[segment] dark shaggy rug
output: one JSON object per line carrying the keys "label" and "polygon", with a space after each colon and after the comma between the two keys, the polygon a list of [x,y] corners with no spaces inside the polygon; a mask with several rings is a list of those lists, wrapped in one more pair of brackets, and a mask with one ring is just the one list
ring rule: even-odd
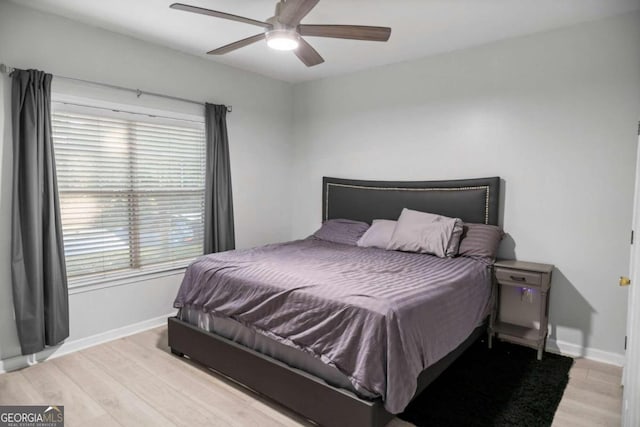
{"label": "dark shaggy rug", "polygon": [[541,361],[536,360],[536,350],[503,342],[495,341],[493,349],[489,350],[484,339],[474,344],[435,381],[409,405],[399,417],[418,426],[440,427],[455,426],[504,426],[535,427],[550,426],[568,381],[568,374],[573,362],[571,358],[553,354],[545,353]]}

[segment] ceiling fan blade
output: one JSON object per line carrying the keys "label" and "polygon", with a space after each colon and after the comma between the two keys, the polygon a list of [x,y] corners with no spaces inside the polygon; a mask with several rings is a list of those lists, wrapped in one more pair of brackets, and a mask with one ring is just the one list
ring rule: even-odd
{"label": "ceiling fan blade", "polygon": [[324,60],[312,46],[307,42],[304,39],[300,38],[300,43],[298,47],[294,52],[297,57],[308,67],[311,67],[320,64],[324,62]]}
{"label": "ceiling fan blade", "polygon": [[259,21],[244,17],[226,13],[203,8],[179,3],[170,4],[170,8],[214,17],[235,21],[249,24],[259,26],[265,28],[271,28],[271,24],[265,22]]}
{"label": "ceiling fan blade", "polygon": [[261,33],[235,42],[234,42],[208,52],[206,53],[213,55],[221,55],[235,50],[251,44],[261,40],[265,38],[265,33]]}
{"label": "ceiling fan blade", "polygon": [[278,21],[283,24],[291,26],[295,26],[299,24],[302,19],[318,4],[319,0],[285,0],[282,4],[278,17]]}
{"label": "ceiling fan blade", "polygon": [[368,26],[346,25],[299,25],[298,30],[301,35],[306,36],[324,37],[373,41],[387,41],[391,33],[391,28],[385,27]]}

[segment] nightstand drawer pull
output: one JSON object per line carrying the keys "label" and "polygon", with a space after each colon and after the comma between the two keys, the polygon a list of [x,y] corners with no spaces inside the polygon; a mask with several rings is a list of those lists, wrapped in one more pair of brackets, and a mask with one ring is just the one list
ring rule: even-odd
{"label": "nightstand drawer pull", "polygon": [[526,285],[537,286],[541,285],[542,281],[542,274],[537,272],[533,272],[521,270],[510,269],[506,269],[498,267],[496,270],[496,277],[499,282],[513,285],[517,284]]}

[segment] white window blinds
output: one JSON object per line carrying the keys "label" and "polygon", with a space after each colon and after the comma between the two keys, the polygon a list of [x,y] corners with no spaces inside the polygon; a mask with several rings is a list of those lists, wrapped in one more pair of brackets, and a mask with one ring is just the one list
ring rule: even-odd
{"label": "white window blinds", "polygon": [[88,107],[67,109],[55,107],[52,116],[53,133],[67,272],[70,286],[97,280],[184,267],[189,261],[203,253],[205,158],[204,124],[195,122],[166,120],[103,110]]}

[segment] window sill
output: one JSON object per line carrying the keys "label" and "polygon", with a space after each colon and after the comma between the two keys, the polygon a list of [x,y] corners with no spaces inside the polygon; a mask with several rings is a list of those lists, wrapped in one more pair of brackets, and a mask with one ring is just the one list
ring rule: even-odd
{"label": "window sill", "polygon": [[92,280],[69,286],[68,291],[69,295],[95,291],[101,289],[127,285],[151,280],[159,278],[184,274],[186,266],[169,270],[150,272],[124,277],[108,278],[102,277]]}

